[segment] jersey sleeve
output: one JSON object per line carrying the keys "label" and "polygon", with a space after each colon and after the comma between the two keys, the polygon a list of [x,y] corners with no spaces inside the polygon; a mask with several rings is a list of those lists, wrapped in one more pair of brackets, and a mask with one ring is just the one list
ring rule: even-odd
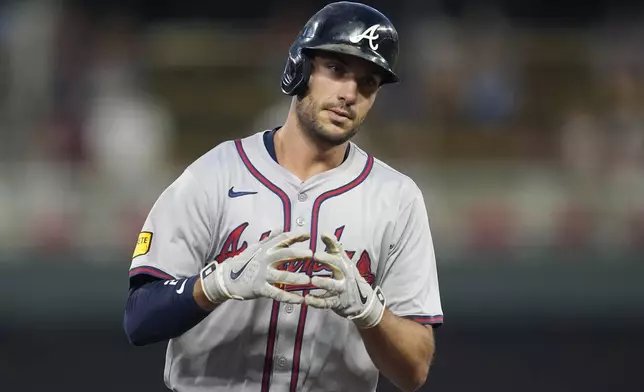
{"label": "jersey sleeve", "polygon": [[407,318],[423,324],[441,325],[443,321],[443,314],[441,304],[434,248],[425,203],[420,189],[414,184],[413,188],[409,192],[414,196],[404,204],[399,211],[389,238],[389,250],[387,255],[384,275],[381,281],[381,288],[387,300],[387,307],[397,316]]}
{"label": "jersey sleeve", "polygon": [[213,237],[210,221],[210,208],[208,195],[189,169],[181,174],[159,197],[151,209],[140,233],[133,254],[129,274],[130,278],[143,274],[150,275],[164,279],[181,278],[196,275],[204,265],[210,251]]}

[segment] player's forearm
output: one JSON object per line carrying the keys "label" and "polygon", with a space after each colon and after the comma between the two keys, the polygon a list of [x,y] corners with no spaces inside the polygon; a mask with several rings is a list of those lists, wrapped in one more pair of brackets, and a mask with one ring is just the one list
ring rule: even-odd
{"label": "player's forearm", "polygon": [[130,292],[127,301],[124,318],[124,330],[130,342],[135,345],[142,346],[174,338],[181,335],[199,323],[208,315],[209,311],[200,306],[194,294],[195,287],[201,287],[196,276],[192,278],[181,280],[173,285],[161,280],[147,283],[140,287]]}
{"label": "player's forearm", "polygon": [[381,323],[374,328],[361,330],[362,337],[367,350],[376,367],[394,384],[404,391],[413,391],[419,388],[424,384],[428,374],[431,360],[434,353],[434,339],[432,330],[416,322],[397,317],[388,310],[385,310]]}

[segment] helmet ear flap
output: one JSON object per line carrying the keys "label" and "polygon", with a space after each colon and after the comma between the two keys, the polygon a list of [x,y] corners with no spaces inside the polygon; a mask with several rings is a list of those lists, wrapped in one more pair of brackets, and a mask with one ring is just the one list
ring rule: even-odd
{"label": "helmet ear flap", "polygon": [[307,89],[311,68],[310,61],[307,56],[303,54],[301,50],[297,50],[293,56],[293,52],[289,53],[289,54],[282,78],[281,86],[283,93],[291,96],[300,95]]}

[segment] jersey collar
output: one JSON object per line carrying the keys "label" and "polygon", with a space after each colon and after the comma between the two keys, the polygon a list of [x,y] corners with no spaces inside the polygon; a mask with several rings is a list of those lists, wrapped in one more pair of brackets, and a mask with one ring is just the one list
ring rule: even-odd
{"label": "jersey collar", "polygon": [[[276,133],[281,127],[277,127],[271,130],[263,132],[263,140],[267,151],[273,160],[277,163],[279,163],[276,154],[275,150],[274,137]],[[347,160],[350,150],[350,144],[348,144],[343,158],[343,164]]]}

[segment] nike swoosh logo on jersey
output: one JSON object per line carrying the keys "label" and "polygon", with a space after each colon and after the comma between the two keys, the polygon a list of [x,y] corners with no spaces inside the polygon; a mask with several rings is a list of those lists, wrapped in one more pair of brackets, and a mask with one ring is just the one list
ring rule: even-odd
{"label": "nike swoosh logo on jersey", "polygon": [[243,272],[256,255],[258,253],[256,253],[251,256],[251,258],[237,271],[232,271],[231,269],[230,276],[231,280],[236,280]]}
{"label": "nike swoosh logo on jersey", "polygon": [[250,191],[240,191],[238,192],[234,191],[234,187],[231,187],[228,192],[228,196],[231,198],[235,198],[238,197],[252,194],[256,194],[258,192]]}
{"label": "nike swoosh logo on jersey", "polygon": [[185,285],[187,281],[187,278],[186,281],[185,279],[179,289],[176,290],[177,295],[178,294],[182,294],[184,291]]}
{"label": "nike swoosh logo on jersey", "polygon": [[367,303],[368,297],[364,296],[363,295],[361,291],[359,286],[359,282],[357,280],[356,283],[357,286],[360,299],[363,305]]}

